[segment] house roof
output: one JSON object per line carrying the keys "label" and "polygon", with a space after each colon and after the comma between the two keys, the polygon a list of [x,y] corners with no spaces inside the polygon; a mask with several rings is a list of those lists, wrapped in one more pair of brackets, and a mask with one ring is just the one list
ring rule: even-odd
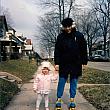
{"label": "house roof", "polygon": [[13,35],[12,34],[12,39],[16,41],[16,43],[20,44],[25,42],[21,39]]}
{"label": "house roof", "polygon": [[0,16],[0,22],[5,24],[5,28],[7,32],[8,30],[7,24],[5,16]]}
{"label": "house roof", "polygon": [[41,59],[42,59],[40,55],[36,52],[35,53],[35,57]]}
{"label": "house roof", "polygon": [[16,32],[15,29],[8,25],[8,30],[14,30],[12,31]]}

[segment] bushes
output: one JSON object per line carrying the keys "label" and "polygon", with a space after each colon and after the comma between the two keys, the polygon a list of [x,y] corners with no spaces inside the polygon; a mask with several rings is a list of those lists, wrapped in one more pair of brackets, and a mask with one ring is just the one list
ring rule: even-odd
{"label": "bushes", "polygon": [[4,110],[3,109],[9,102],[12,98],[19,90],[19,89],[16,83],[13,83],[6,80],[0,78],[0,110]]}

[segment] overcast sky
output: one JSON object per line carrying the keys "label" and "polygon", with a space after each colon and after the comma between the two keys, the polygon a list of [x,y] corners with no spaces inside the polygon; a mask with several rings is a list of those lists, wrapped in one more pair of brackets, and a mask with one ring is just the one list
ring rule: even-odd
{"label": "overcast sky", "polygon": [[8,8],[10,13],[11,13],[11,16],[14,22],[14,26],[16,31],[18,31],[18,33],[22,33],[28,37],[31,35],[32,35],[35,30],[35,24],[37,24],[38,20],[38,15],[39,17],[42,13],[41,14],[41,10],[38,6],[37,4],[36,6],[32,0],[2,0],[2,3],[3,7]]}
{"label": "overcast sky", "polygon": [[[36,1],[39,5],[39,0],[1,0],[1,3],[3,7],[8,8],[10,13],[11,13],[11,16],[14,22],[14,27],[17,32],[18,30],[18,33],[22,33],[28,37],[28,36],[32,35],[35,30],[35,27],[38,21],[38,18],[41,14],[42,16],[43,11],[42,10],[44,9],[39,8],[41,7],[36,4],[36,6],[34,1]],[[86,0],[85,1],[83,0],[76,0],[77,3],[84,4]]]}
{"label": "overcast sky", "polygon": [[[33,35],[35,34],[36,23],[37,25],[38,23],[39,16],[43,15],[44,10],[40,8],[39,4],[38,6],[40,0],[0,0],[1,1],[1,5],[5,8],[8,8],[11,15],[11,19],[12,18],[14,22],[14,26],[12,27],[17,31],[15,32],[21,34],[21,33],[28,38],[30,38],[34,41],[32,42],[35,42],[34,39]],[[77,0],[77,3],[84,4],[84,0]],[[36,1],[37,4],[36,5],[34,1]],[[35,43],[34,45],[36,45]]]}

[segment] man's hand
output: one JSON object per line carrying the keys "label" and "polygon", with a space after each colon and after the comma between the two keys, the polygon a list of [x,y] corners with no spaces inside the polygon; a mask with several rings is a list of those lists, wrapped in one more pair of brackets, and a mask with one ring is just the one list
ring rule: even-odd
{"label": "man's hand", "polygon": [[55,65],[55,71],[59,71],[59,65]]}

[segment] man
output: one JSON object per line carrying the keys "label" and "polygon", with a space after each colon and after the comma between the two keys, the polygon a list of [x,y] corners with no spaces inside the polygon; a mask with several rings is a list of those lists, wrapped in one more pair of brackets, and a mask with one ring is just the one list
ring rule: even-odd
{"label": "man", "polygon": [[77,85],[79,76],[83,75],[82,74],[82,65],[87,65],[87,44],[85,39],[84,38],[83,34],[78,31],[76,31],[75,22],[70,18],[66,18],[61,22],[62,26],[62,32],[58,35],[57,40],[55,46],[54,58],[55,64],[55,68],[57,72],[59,69],[59,80],[57,90],[57,98],[56,107],[57,109],[61,109],[61,100],[63,93],[66,81],[67,81],[68,77],[69,74],[70,76],[70,100],[69,107],[71,110],[75,110],[76,105],[75,104],[74,100],[76,93]]}

